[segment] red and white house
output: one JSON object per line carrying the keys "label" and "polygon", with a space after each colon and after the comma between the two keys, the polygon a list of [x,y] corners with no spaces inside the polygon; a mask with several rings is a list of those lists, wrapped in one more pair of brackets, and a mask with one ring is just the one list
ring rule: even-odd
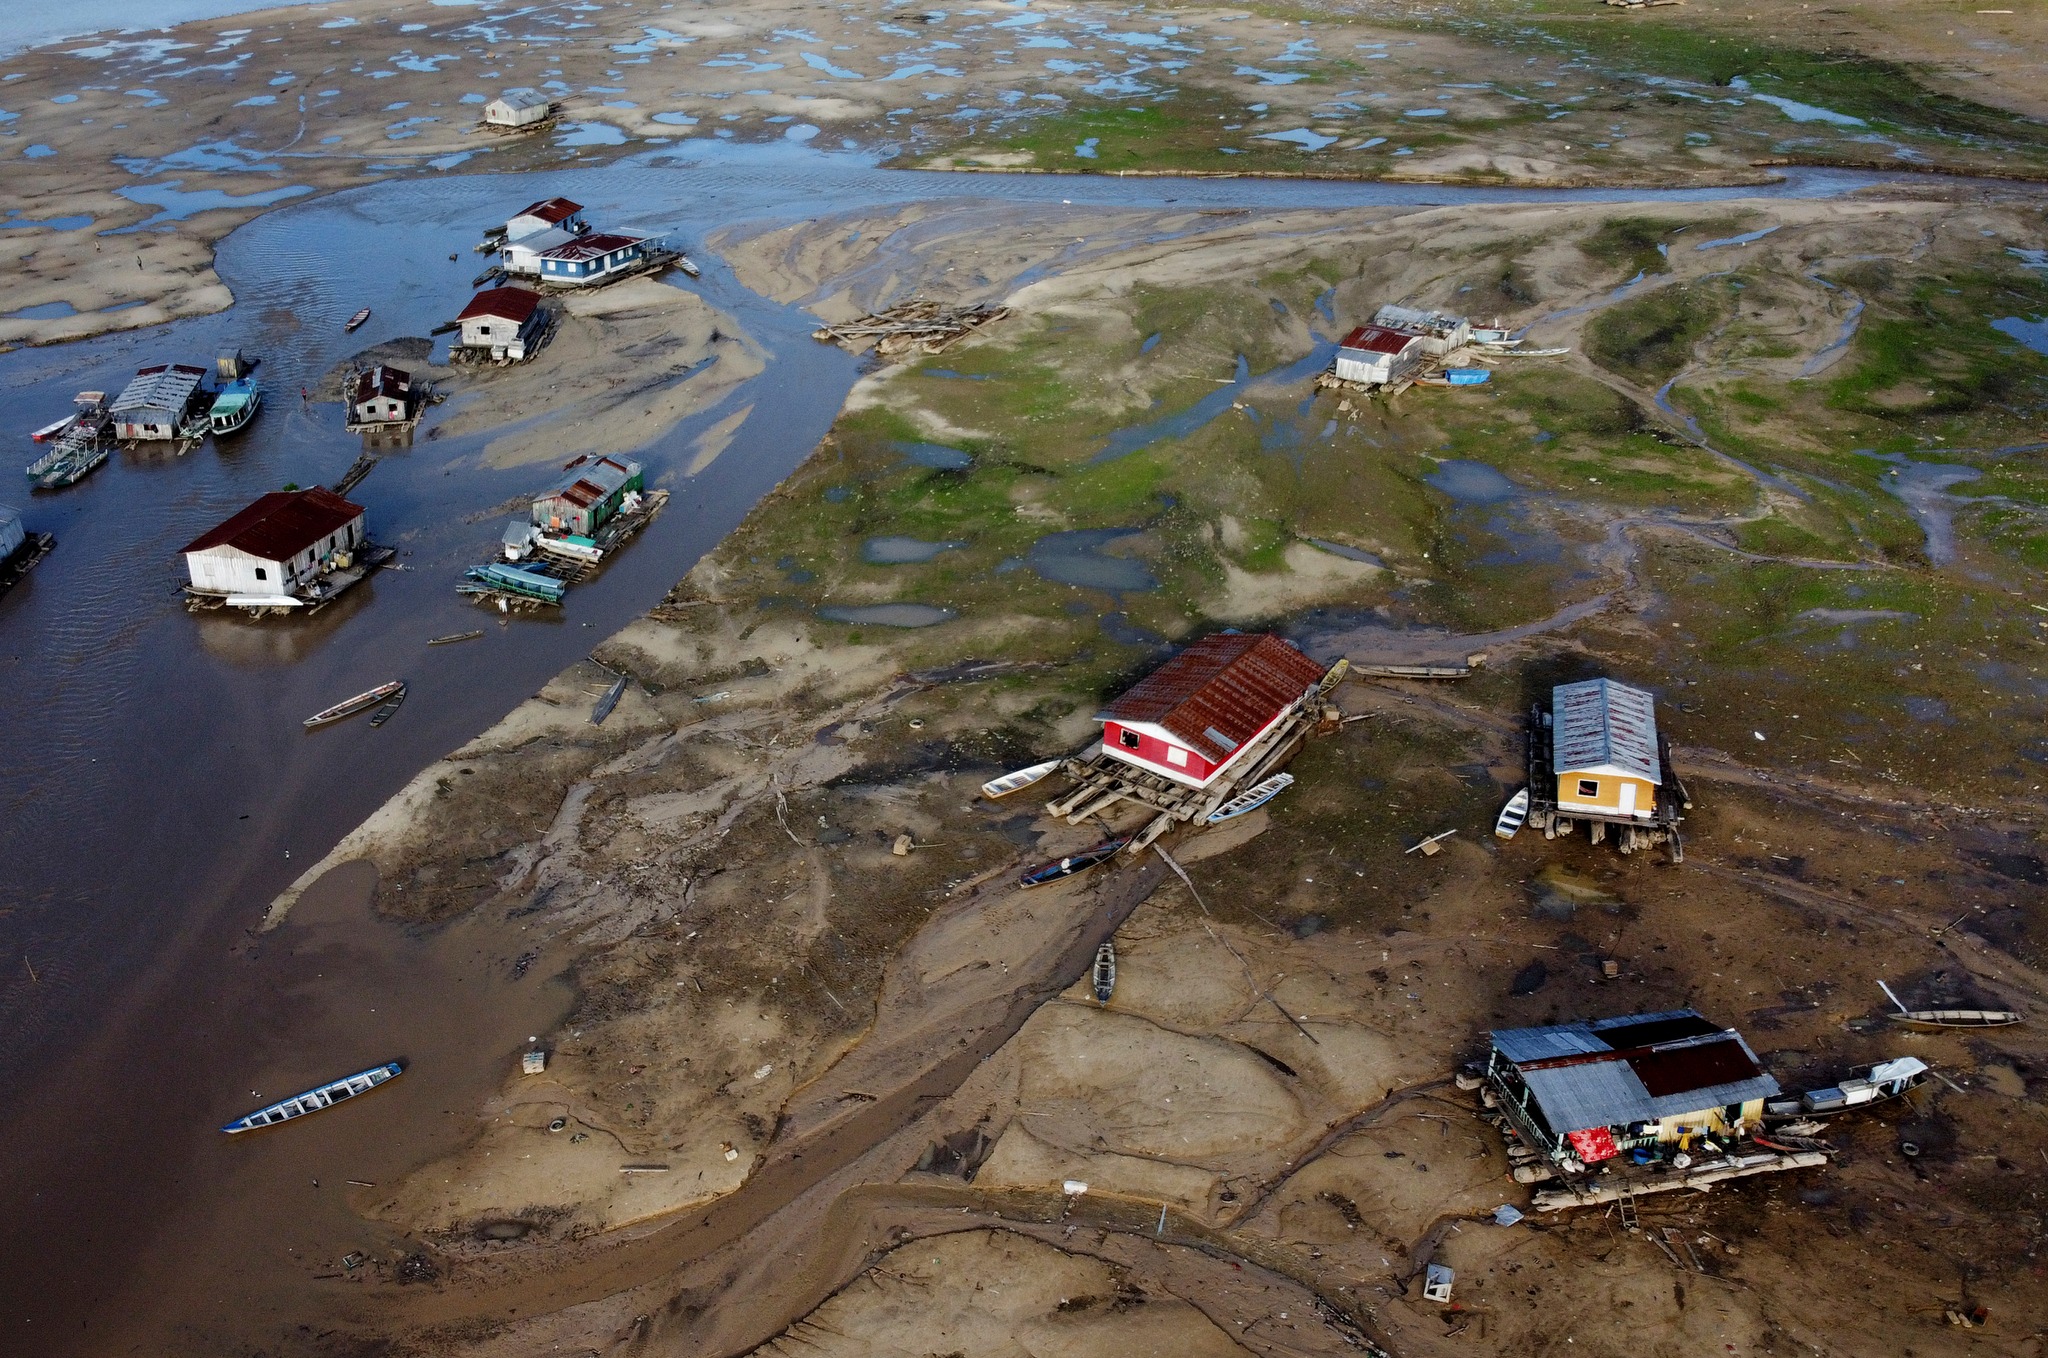
{"label": "red and white house", "polygon": [[1375,323],[1354,328],[1340,343],[1335,360],[1335,376],[1341,380],[1378,385],[1390,385],[1416,367],[1430,350],[1427,336],[1412,330]]}
{"label": "red and white house", "polygon": [[1227,633],[1206,637],[1184,649],[1103,711],[1103,753],[1194,788],[1206,788],[1255,746],[1323,676],[1326,668],[1283,639],[1272,635]]}

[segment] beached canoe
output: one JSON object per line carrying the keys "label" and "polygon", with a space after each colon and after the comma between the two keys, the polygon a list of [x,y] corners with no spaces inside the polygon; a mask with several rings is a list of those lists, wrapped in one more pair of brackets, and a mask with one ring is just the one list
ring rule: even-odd
{"label": "beached canoe", "polygon": [[1063,761],[1056,759],[1037,764],[999,777],[983,784],[981,790],[983,797],[993,800],[1004,797],[1036,783],[1055,771]]}
{"label": "beached canoe", "polygon": [[620,674],[596,703],[589,718],[589,724],[600,727],[615,708],[625,692],[628,680],[626,675]]}
{"label": "beached canoe", "polygon": [[1512,839],[1526,820],[1530,802],[1529,790],[1525,788],[1516,792],[1500,812],[1496,822],[1495,833],[1501,839]]}
{"label": "beached canoe", "polygon": [[1248,813],[1264,805],[1294,783],[1293,775],[1283,772],[1261,781],[1245,792],[1225,802],[1206,817],[1206,824],[1215,825]]}
{"label": "beached canoe", "polygon": [[306,719],[303,724],[308,730],[343,719],[381,703],[404,690],[404,680],[395,680],[354,696],[330,707]]}
{"label": "beached canoe", "polygon": [[1935,1031],[1954,1029],[1984,1029],[2015,1025],[2024,1021],[2024,1016],[2016,1011],[1969,1009],[1942,1009],[1898,1012],[1886,1016],[1894,1023],[1912,1030]]}
{"label": "beached canoe", "polygon": [[1106,1006],[1112,996],[1116,979],[1116,957],[1113,941],[1105,941],[1097,950],[1091,976],[1093,993],[1099,1004]]}
{"label": "beached canoe", "polygon": [[346,321],[344,326],[345,332],[353,332],[364,324],[371,317],[371,310],[368,306],[357,311]]}
{"label": "beached canoe", "polygon": [[1131,836],[1119,836],[1033,870],[1020,879],[1019,886],[1026,889],[1037,887],[1075,875],[1097,866],[1113,857],[1131,842]]}
{"label": "beached canoe", "polygon": [[222,1126],[223,1133],[236,1134],[278,1124],[324,1110],[350,1098],[365,1093],[403,1074],[402,1066],[394,1062],[381,1065],[339,1079],[252,1112]]}

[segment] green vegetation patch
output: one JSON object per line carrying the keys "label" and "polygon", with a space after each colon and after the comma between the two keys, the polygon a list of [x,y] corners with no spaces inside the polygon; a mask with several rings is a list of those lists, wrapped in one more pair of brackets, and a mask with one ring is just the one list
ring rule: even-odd
{"label": "green vegetation patch", "polygon": [[1656,386],[1677,374],[1689,361],[1694,346],[1728,318],[1733,307],[1728,288],[1716,280],[1664,288],[1609,308],[1587,326],[1587,353],[1599,366],[1648,386]]}

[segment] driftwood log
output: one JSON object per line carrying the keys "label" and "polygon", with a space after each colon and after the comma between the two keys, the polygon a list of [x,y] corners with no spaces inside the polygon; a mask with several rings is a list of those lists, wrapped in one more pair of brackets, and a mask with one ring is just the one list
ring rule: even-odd
{"label": "driftwood log", "polygon": [[936,355],[969,335],[1012,314],[1008,307],[982,303],[961,307],[947,307],[935,302],[922,301],[903,304],[847,324],[825,325],[813,332],[816,340],[838,343],[855,353],[872,343],[877,353],[888,358],[914,351]]}

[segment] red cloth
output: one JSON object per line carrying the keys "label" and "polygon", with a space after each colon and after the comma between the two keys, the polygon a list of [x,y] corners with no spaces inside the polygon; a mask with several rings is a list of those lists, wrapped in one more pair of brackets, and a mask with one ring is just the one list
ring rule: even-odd
{"label": "red cloth", "polygon": [[1605,1127],[1568,1132],[1567,1139],[1582,1162],[1590,1164],[1614,1157],[1619,1153],[1610,1133]]}

